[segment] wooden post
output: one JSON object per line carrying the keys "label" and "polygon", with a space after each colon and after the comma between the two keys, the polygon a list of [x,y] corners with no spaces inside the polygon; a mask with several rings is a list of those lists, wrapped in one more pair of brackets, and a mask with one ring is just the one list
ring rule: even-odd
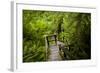
{"label": "wooden post", "polygon": [[48,49],[49,47],[49,43],[48,36],[46,37],[47,41]]}
{"label": "wooden post", "polygon": [[58,36],[54,35],[55,41],[56,46],[57,44],[57,37]]}
{"label": "wooden post", "polygon": [[47,57],[48,49],[47,38],[46,34],[45,37],[45,41],[46,53],[46,59],[47,61]]}

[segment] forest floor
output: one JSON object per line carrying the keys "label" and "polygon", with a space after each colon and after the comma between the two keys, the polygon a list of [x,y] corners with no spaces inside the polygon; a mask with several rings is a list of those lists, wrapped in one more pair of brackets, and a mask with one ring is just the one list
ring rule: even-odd
{"label": "forest floor", "polygon": [[55,44],[51,45],[50,44],[49,50],[50,48],[50,54],[48,60],[49,61],[61,61],[62,59],[59,53],[59,47],[57,46],[60,42],[57,42],[57,45],[53,45]]}

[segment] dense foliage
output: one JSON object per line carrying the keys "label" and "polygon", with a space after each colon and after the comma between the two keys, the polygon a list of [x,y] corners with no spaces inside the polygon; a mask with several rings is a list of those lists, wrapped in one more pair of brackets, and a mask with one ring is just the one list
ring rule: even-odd
{"label": "dense foliage", "polygon": [[[23,10],[23,62],[30,62],[41,61],[45,61],[47,60],[46,55],[45,40],[44,36],[47,35],[56,33],[58,36],[58,40],[61,41],[66,44],[66,43],[73,46],[70,47],[74,48],[70,51],[70,54],[74,55],[74,60],[75,59],[90,59],[91,55],[91,37],[90,39],[91,31],[91,14],[89,13],[84,13],[68,12],[61,12],[45,11],[41,11],[27,10]],[[73,58],[73,57],[71,58],[72,60]]]}

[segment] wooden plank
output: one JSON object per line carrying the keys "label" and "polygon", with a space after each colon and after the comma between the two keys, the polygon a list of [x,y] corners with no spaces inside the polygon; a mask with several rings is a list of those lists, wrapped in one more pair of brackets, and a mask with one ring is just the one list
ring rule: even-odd
{"label": "wooden plank", "polygon": [[59,48],[55,45],[51,45],[49,49],[50,49],[50,54],[48,60],[49,61],[61,61],[62,59],[59,53]]}

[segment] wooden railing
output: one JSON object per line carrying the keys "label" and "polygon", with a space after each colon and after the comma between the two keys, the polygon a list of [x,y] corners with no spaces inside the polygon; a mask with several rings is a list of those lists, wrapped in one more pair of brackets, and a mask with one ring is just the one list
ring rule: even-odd
{"label": "wooden railing", "polygon": [[50,47],[50,43],[51,41],[55,41],[56,46],[57,44],[57,35],[55,34],[51,34],[49,35],[45,35],[45,40],[46,52],[46,60],[48,57],[48,52],[49,52],[48,48]]}
{"label": "wooden railing", "polygon": [[[59,52],[62,57],[62,59],[66,60],[70,60],[81,59],[82,58],[83,59],[87,59],[88,57],[87,53],[85,51],[78,47],[74,48],[76,47],[73,45],[65,45],[59,44]],[[81,57],[77,55],[79,55],[79,51],[81,55]]]}

